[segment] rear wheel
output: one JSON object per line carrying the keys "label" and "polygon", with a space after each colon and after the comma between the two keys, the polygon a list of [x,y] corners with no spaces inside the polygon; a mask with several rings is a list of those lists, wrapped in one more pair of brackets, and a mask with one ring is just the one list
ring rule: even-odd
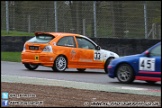
{"label": "rear wheel", "polygon": [[135,77],[133,70],[131,66],[127,64],[122,64],[120,65],[119,65],[116,72],[116,76],[119,81],[119,82],[126,83],[132,83],[134,81]]}
{"label": "rear wheel", "polygon": [[84,69],[81,68],[76,69],[80,72],[83,72],[87,69],[82,68]]}
{"label": "rear wheel", "polygon": [[108,69],[107,68],[109,64],[111,61],[112,60],[115,58],[110,58],[105,62],[104,69],[105,73],[108,73]]}
{"label": "rear wheel", "polygon": [[52,66],[53,71],[59,71],[60,72],[65,70],[67,66],[67,61],[65,57],[63,56],[58,56],[55,61],[53,67]]}
{"label": "rear wheel", "polygon": [[33,70],[37,69],[39,65],[26,63],[24,65],[27,69],[32,70]]}

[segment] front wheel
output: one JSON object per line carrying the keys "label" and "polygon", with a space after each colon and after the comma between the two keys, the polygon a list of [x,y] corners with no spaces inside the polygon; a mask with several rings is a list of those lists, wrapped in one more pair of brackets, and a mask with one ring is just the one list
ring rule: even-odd
{"label": "front wheel", "polygon": [[55,61],[53,67],[52,66],[53,71],[57,71],[60,72],[65,70],[67,66],[67,61],[65,57],[63,56],[58,56]]}
{"label": "front wheel", "polygon": [[126,83],[132,83],[134,81],[135,77],[133,70],[131,66],[127,64],[122,64],[120,65],[119,65],[116,72],[116,76],[119,81],[119,82]]}
{"label": "front wheel", "polygon": [[24,65],[27,69],[32,70],[33,70],[37,69],[39,65],[26,63]]}

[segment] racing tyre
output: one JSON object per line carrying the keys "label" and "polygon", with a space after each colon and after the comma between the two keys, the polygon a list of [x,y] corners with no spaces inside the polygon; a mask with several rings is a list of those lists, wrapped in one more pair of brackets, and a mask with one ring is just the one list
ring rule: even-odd
{"label": "racing tyre", "polygon": [[109,58],[106,62],[104,66],[104,69],[105,73],[108,73],[108,69],[107,68],[109,64],[111,61],[112,60],[115,58]]}
{"label": "racing tyre", "polygon": [[53,67],[52,66],[53,71],[58,71],[59,72],[64,71],[67,67],[67,61],[65,57],[63,56],[58,56],[55,61]]}
{"label": "racing tyre", "polygon": [[135,77],[134,72],[131,66],[127,64],[123,64],[119,65],[116,71],[116,76],[119,82],[126,83],[132,83],[134,81]]}
{"label": "racing tyre", "polygon": [[38,68],[39,65],[33,64],[24,64],[25,67],[30,70],[34,70]]}
{"label": "racing tyre", "polygon": [[80,72],[84,72],[86,69],[77,68],[79,69],[76,69]]}

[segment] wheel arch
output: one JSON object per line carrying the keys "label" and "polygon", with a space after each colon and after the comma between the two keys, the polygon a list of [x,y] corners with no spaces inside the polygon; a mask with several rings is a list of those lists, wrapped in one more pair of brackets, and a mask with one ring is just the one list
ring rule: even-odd
{"label": "wheel arch", "polygon": [[113,59],[116,57],[111,56],[107,58],[104,65],[106,65],[106,62],[112,58]]}
{"label": "wheel arch", "polygon": [[133,67],[130,63],[126,62],[122,62],[120,63],[116,66],[116,67],[114,71],[114,73],[115,71],[114,76],[117,77],[117,71],[118,67],[122,64],[126,64],[130,66],[132,69],[135,76],[135,71]]}
{"label": "wheel arch", "polygon": [[108,64],[106,64],[107,62],[108,61],[111,59],[114,59],[116,57],[110,56],[112,57],[108,57],[105,62],[104,67]]}
{"label": "wheel arch", "polygon": [[116,57],[111,57],[113,56],[109,57],[108,57],[105,62],[104,65],[104,70],[107,74],[108,73],[107,68],[108,63],[110,59],[114,59]]}

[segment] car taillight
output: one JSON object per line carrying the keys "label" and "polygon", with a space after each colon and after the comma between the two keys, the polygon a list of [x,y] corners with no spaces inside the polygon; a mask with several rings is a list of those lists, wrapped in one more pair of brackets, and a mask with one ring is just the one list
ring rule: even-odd
{"label": "car taillight", "polygon": [[52,49],[52,48],[49,44],[48,46],[45,46],[44,50],[43,48],[43,52],[53,52]]}

